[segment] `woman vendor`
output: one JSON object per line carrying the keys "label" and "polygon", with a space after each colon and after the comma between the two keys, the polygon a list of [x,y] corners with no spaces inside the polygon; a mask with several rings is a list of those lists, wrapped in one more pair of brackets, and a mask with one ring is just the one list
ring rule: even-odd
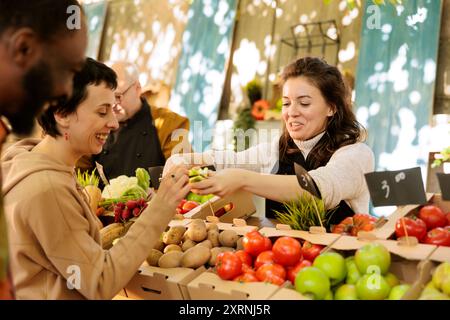
{"label": "woman vendor", "polygon": [[202,154],[173,155],[165,166],[165,173],[176,163],[183,163],[193,165],[214,165],[218,171],[211,177],[191,186],[199,195],[212,193],[221,196],[227,195],[239,189],[245,190],[266,198],[266,217],[274,218],[273,210],[281,211],[283,202],[296,200],[305,191],[300,185],[295,172],[294,163],[301,165],[308,173],[312,180],[327,209],[336,209],[328,222],[330,225],[338,223],[344,218],[358,212],[369,212],[369,194],[365,181],[364,174],[373,171],[374,165],[373,151],[363,142],[366,132],[357,121],[352,110],[350,94],[338,69],[319,58],[305,57],[297,60],[285,67],[281,75],[282,83],[282,108],[283,130],[280,138],[270,143],[262,143],[241,152],[223,151],[209,151]]}

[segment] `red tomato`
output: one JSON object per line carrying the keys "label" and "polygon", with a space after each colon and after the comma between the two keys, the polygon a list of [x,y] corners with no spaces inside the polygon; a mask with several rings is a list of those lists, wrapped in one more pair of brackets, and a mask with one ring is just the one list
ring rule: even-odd
{"label": "red tomato", "polygon": [[244,272],[244,273],[236,277],[233,281],[242,282],[240,283],[249,282],[259,282],[258,278],[256,277],[254,273],[248,273]]}
{"label": "red tomato", "polygon": [[446,228],[439,228],[441,227],[433,229],[432,230],[428,232],[424,239],[423,243],[441,246],[449,246],[450,248],[450,230],[444,229]]}
{"label": "red tomato", "polygon": [[433,205],[428,205],[421,208],[418,215],[420,219],[424,221],[426,225],[428,230],[434,229],[439,227],[443,227],[447,225],[448,221],[446,216],[440,208]]}
{"label": "red tomato", "polygon": [[218,274],[222,279],[227,280],[233,279],[238,276],[242,273],[242,261],[238,256],[231,252],[224,252],[217,255],[216,265],[216,269]]}
{"label": "red tomato", "polygon": [[259,253],[263,252],[265,249],[265,237],[264,237],[257,231],[254,231],[247,233],[243,238],[242,244],[243,242],[244,251],[248,253],[253,257],[257,257]]}
{"label": "red tomato", "polygon": [[255,262],[254,266],[256,270],[260,267],[265,264],[272,264],[274,263],[273,256],[274,255],[273,251],[265,251],[261,253],[260,253],[256,259]]}
{"label": "red tomato", "polygon": [[302,248],[302,252],[303,258],[312,262],[314,262],[315,258],[319,255],[324,246],[315,244],[311,244],[310,242],[306,241],[303,244]]}
{"label": "red tomato", "polygon": [[245,273],[250,273],[256,275],[256,271],[249,265],[245,264],[242,264],[242,272]]}
{"label": "red tomato", "polygon": [[276,264],[266,264],[257,269],[256,276],[260,281],[267,282],[268,282],[279,285],[283,283],[286,277],[286,272],[282,265]]}
{"label": "red tomato", "polygon": [[281,237],[276,240],[274,244],[272,249],[273,253],[273,259],[275,263],[285,266],[292,266],[299,262],[302,257],[301,245],[297,240],[291,237]]}
{"label": "red tomato", "polygon": [[264,251],[267,251],[272,249],[272,244],[271,240],[267,237],[264,237],[265,243],[265,247]]}
{"label": "red tomato", "polygon": [[186,201],[182,206],[182,211],[183,209],[184,213],[188,212],[198,206],[199,206],[199,203],[198,203],[194,201]]}
{"label": "red tomato", "polygon": [[447,220],[447,225],[450,226],[450,212],[446,214]]}
{"label": "red tomato", "polygon": [[288,267],[287,270],[287,279],[293,284],[295,284],[295,278],[297,274],[302,268],[312,266],[312,262],[308,260],[303,260],[300,262],[292,267]]}
{"label": "red tomato", "polygon": [[253,262],[251,255],[246,252],[242,250],[239,250],[235,252],[235,253],[241,260],[243,264],[245,264],[249,266],[251,266]]}
{"label": "red tomato", "polygon": [[418,218],[416,219],[405,217],[400,219],[396,222],[395,229],[397,238],[406,236],[405,232],[405,227],[409,237],[416,237],[420,242],[424,238],[427,232],[427,227],[424,221]]}
{"label": "red tomato", "polygon": [[186,199],[182,199],[178,205],[178,206],[176,207],[181,209],[183,206],[187,201]]}

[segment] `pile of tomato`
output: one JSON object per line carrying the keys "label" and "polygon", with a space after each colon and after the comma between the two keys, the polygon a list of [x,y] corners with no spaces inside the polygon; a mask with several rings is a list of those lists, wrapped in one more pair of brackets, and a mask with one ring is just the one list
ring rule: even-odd
{"label": "pile of tomato", "polygon": [[400,218],[396,223],[395,231],[397,238],[408,236],[417,238],[419,242],[427,244],[442,246],[450,246],[450,212],[445,214],[439,207],[432,205],[426,205],[420,209],[417,216],[407,217]]}
{"label": "pile of tomato", "polygon": [[257,231],[253,231],[246,234],[243,239],[243,249],[235,252],[225,252],[218,255],[216,265],[217,274],[224,280],[232,280],[240,282],[267,282],[278,285],[282,284],[287,280],[294,283],[296,274],[304,267],[311,266],[314,260],[320,253],[324,246],[313,244],[306,241],[302,244],[296,239],[291,237],[280,237],[272,244],[271,240],[261,234]]}

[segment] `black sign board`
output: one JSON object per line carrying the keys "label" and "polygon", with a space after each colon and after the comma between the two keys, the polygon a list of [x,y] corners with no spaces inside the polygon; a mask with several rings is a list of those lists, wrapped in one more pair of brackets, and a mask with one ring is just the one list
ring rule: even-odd
{"label": "black sign board", "polygon": [[450,200],[450,174],[441,173],[437,173],[437,175],[440,186],[442,197],[442,199],[447,201]]}
{"label": "black sign board", "polygon": [[401,205],[416,204],[418,205],[426,203],[426,198],[420,167],[396,171],[373,172],[364,175],[369,189],[371,199],[374,206],[386,206]]}
{"label": "black sign board", "polygon": [[320,199],[321,199],[321,196],[312,178],[306,170],[300,165],[296,163],[294,163],[294,167],[298,182],[303,189],[309,192],[316,197]]}

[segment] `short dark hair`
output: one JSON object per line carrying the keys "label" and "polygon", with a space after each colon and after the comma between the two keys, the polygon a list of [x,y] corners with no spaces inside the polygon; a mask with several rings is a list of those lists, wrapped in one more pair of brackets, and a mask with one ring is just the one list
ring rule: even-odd
{"label": "short dark hair", "polygon": [[115,90],[117,86],[117,75],[113,70],[104,64],[91,58],[87,58],[83,68],[81,71],[75,74],[73,82],[73,94],[67,101],[58,103],[47,108],[38,118],[39,123],[43,129],[45,134],[55,137],[62,135],[58,130],[54,114],[68,115],[74,113],[79,105],[87,99],[87,86],[104,84],[112,90]]}
{"label": "short dark hair", "polygon": [[11,28],[16,29],[26,27],[31,28],[42,40],[50,40],[54,36],[64,31],[71,31],[67,27],[67,21],[71,14],[67,12],[68,7],[74,5],[82,8],[77,0],[0,0],[0,34]]}

